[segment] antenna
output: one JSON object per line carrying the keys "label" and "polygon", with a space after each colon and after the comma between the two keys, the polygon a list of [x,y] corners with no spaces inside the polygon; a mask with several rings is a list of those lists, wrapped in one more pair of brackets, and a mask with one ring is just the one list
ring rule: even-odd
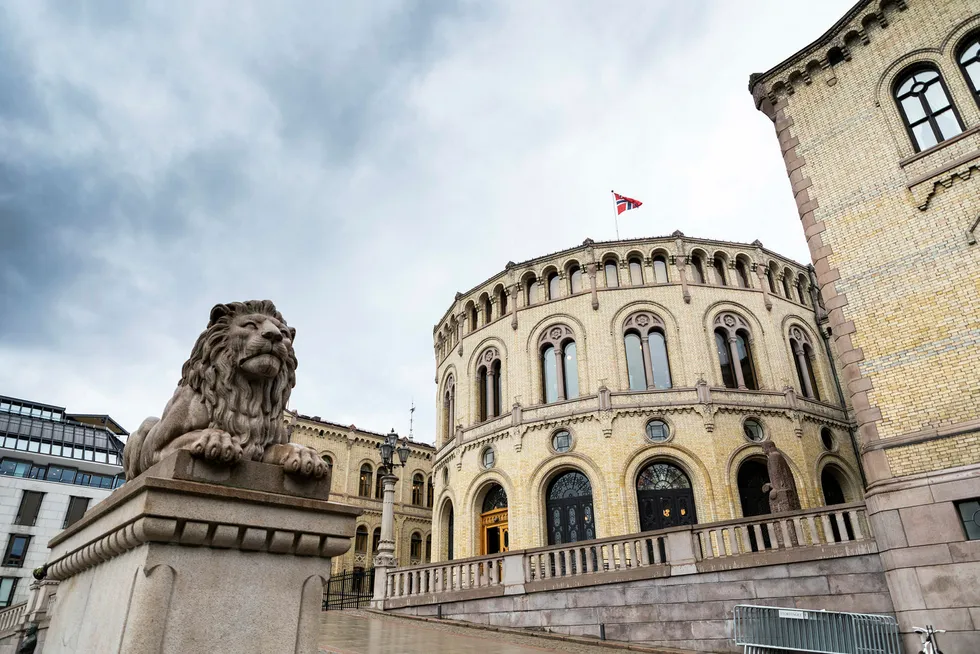
{"label": "antenna", "polygon": [[416,408],[414,404],[414,399],[412,399],[411,407],[410,412],[410,426],[409,439],[412,440],[413,438],[413,432],[414,412]]}

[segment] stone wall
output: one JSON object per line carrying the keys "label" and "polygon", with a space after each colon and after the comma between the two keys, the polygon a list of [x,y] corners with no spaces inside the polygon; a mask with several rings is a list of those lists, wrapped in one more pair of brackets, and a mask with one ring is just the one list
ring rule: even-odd
{"label": "stone wall", "polygon": [[[709,652],[734,652],[732,612],[734,606],[743,603],[758,605],[853,612],[892,613],[892,606],[878,555],[871,554],[826,560],[801,562],[618,583],[582,588],[445,603],[441,605],[442,617],[481,624],[540,629],[565,634],[598,636],[601,623],[608,639]],[[397,613],[431,616],[438,614],[438,604],[389,610]]]}

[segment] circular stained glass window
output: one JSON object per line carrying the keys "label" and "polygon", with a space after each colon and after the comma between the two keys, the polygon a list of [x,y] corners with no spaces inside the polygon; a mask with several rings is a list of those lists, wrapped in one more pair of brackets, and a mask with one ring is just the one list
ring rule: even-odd
{"label": "circular stained glass window", "polygon": [[572,442],[570,433],[564,429],[555,433],[552,437],[552,446],[555,451],[561,453],[568,452],[571,448]]}
{"label": "circular stained glass window", "polygon": [[833,435],[830,429],[824,427],[821,431],[821,440],[824,447],[829,451],[834,449],[835,443]]}
{"label": "circular stained glass window", "polygon": [[743,426],[745,437],[752,442],[762,442],[765,438],[765,434],[761,423],[755,419],[749,419],[744,422]]}
{"label": "circular stained glass window", "polygon": [[652,442],[658,443],[667,441],[670,437],[670,429],[666,422],[659,419],[649,420],[646,426],[646,435],[648,440]]}
{"label": "circular stained glass window", "polygon": [[493,467],[495,463],[495,453],[492,447],[488,447],[483,450],[482,457],[482,464],[485,469],[488,469]]}

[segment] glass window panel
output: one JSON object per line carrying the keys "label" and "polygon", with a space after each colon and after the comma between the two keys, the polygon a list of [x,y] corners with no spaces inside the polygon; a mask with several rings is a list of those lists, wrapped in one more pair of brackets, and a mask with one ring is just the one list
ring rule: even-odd
{"label": "glass window panel", "polygon": [[672,385],[669,368],[669,364],[667,350],[664,336],[660,332],[654,331],[649,334],[649,344],[651,359],[653,370],[654,386],[659,389],[669,389]]}
{"label": "glass window panel", "polygon": [[975,61],[965,67],[966,72],[975,90],[980,90],[980,61]]}
{"label": "glass window panel", "polygon": [[935,119],[939,127],[944,140],[960,134],[962,130],[951,107],[936,116]]}
{"label": "glass window panel", "polygon": [[914,75],[914,81],[917,83],[923,83],[928,82],[937,78],[938,76],[938,72],[931,70],[924,70]]}
{"label": "glass window panel", "polygon": [[107,461],[107,452],[97,450],[95,453],[95,462],[106,463]]}
{"label": "glass window panel", "polygon": [[113,482],[113,478],[108,476],[102,476],[100,480],[100,487],[102,488],[111,489]]}
{"label": "glass window panel", "polygon": [[28,477],[31,467],[31,462],[26,462],[18,461],[15,465],[15,469],[13,475],[19,477]]}
{"label": "glass window panel", "polygon": [[538,303],[539,300],[538,295],[538,284],[536,280],[532,280],[528,282],[526,296],[528,305],[532,305]]}
{"label": "glass window panel", "polygon": [[556,433],[553,437],[553,448],[558,452],[567,452],[571,446],[571,438],[569,432],[563,430]]}
{"label": "glass window panel", "polygon": [[635,260],[630,260],[629,265],[631,281],[631,285],[642,285],[643,281],[642,266],[640,262],[634,259]]}
{"label": "glass window panel", "polygon": [[980,500],[970,500],[956,504],[963,522],[966,533],[969,540],[975,540],[980,539]]}
{"label": "glass window panel", "polygon": [[571,293],[578,293],[582,291],[582,272],[580,268],[576,267],[570,271],[570,283]]}
{"label": "glass window panel", "polygon": [[31,440],[28,444],[28,451],[36,453],[40,451],[40,442],[36,440]]}
{"label": "glass window panel", "polygon": [[57,456],[61,456],[62,454],[62,446],[59,444],[52,444],[51,449],[51,454]]}
{"label": "glass window panel", "polygon": [[606,287],[611,288],[619,286],[618,273],[618,267],[615,261],[609,261],[604,264],[606,283]]}
{"label": "glass window panel", "polygon": [[16,461],[9,459],[3,459],[0,463],[0,475],[13,475],[15,471],[16,467]]}
{"label": "glass window panel", "polygon": [[625,343],[629,385],[630,390],[645,390],[647,386],[645,375],[645,370],[640,337],[634,333],[626,334],[624,339]]}
{"label": "glass window panel", "polygon": [[652,442],[663,442],[669,439],[670,434],[668,425],[663,420],[650,420],[646,426],[646,437]]}
{"label": "glass window panel", "polygon": [[913,135],[920,150],[925,150],[936,145],[938,142],[935,136],[931,125],[928,122],[924,122],[912,128]]}
{"label": "glass window panel", "polygon": [[925,118],[925,112],[922,106],[921,100],[916,96],[909,96],[900,101],[904,112],[909,123],[915,123]]}
{"label": "glass window panel", "polygon": [[548,346],[543,353],[543,376],[545,400],[548,403],[557,401],[558,395],[556,357],[554,346]]}
{"label": "glass window panel", "polygon": [[737,386],[733,369],[731,363],[727,338],[721,331],[715,332],[716,348],[719,359],[723,382],[726,388],[736,388]]}
{"label": "glass window panel", "polygon": [[736,336],[736,343],[739,360],[745,385],[748,389],[757,390],[757,386],[752,363],[750,347],[748,341],[740,331]]}
{"label": "glass window panel", "polygon": [[577,365],[577,349],[574,342],[570,342],[564,346],[564,373],[565,391],[566,399],[573,399],[579,396],[578,376]]}
{"label": "glass window panel", "polygon": [[764,434],[762,426],[757,420],[745,420],[744,427],[744,431],[747,438],[752,441],[757,442],[761,442],[764,438]]}
{"label": "glass window panel", "polygon": [[653,263],[656,283],[662,284],[668,283],[669,279],[668,278],[667,266],[665,260],[659,257],[654,259]]}
{"label": "glass window panel", "polygon": [[549,299],[553,300],[559,298],[560,294],[559,287],[559,276],[556,274],[552,274],[549,278],[548,284],[549,290]]}
{"label": "glass window panel", "polygon": [[30,435],[36,438],[40,438],[42,430],[42,423],[38,421],[34,421],[31,425],[30,431]]}
{"label": "glass window panel", "polygon": [[77,475],[77,471],[73,469],[63,469],[61,475],[61,482],[66,483],[73,484]]}
{"label": "glass window panel", "polygon": [[702,265],[700,258],[695,257],[692,261],[693,275],[693,279],[694,283],[701,284],[705,283],[704,273]]}
{"label": "glass window panel", "polygon": [[979,39],[965,50],[961,56],[959,61],[962,63],[970,60],[979,56],[980,56],[980,39]]}
{"label": "glass window panel", "polygon": [[738,285],[742,288],[748,288],[749,286],[747,273],[745,264],[739,260],[736,264],[736,274]]}
{"label": "glass window panel", "polygon": [[17,438],[14,436],[6,436],[4,442],[4,447],[11,449],[15,449],[16,447]]}
{"label": "glass window panel", "polygon": [[726,281],[724,269],[724,261],[716,258],[713,264],[713,269],[714,281],[716,285],[722,286],[726,286]]}
{"label": "glass window panel", "polygon": [[938,80],[929,85],[925,93],[926,100],[931,111],[934,112],[947,108],[950,103],[942,84]]}
{"label": "glass window panel", "polygon": [[909,77],[897,90],[895,95],[900,96],[907,94],[911,89],[915,81],[913,77]]}

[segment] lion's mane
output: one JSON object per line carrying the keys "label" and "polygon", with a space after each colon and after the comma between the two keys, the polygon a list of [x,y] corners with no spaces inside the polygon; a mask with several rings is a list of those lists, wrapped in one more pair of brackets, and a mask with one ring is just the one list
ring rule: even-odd
{"label": "lion's mane", "polygon": [[260,314],[272,317],[286,327],[286,322],[270,300],[226,303],[215,308],[207,328],[197,339],[189,359],[184,363],[179,386],[187,386],[202,397],[210,417],[210,426],[242,437],[242,447],[259,458],[267,445],[289,442],[282,415],[296,381],[295,374],[297,361],[292,345],[288,346],[288,354],[276,377],[254,384],[245,379],[238,365],[241,354],[227,336],[229,324],[237,316],[244,314]]}

